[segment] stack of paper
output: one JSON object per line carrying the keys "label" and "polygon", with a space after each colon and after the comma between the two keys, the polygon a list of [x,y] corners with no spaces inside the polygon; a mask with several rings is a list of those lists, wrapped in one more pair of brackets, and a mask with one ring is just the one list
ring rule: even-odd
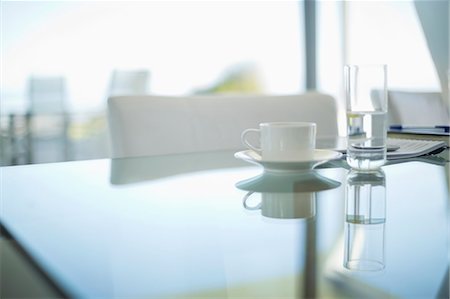
{"label": "stack of paper", "polygon": [[388,138],[388,145],[400,146],[398,150],[389,152],[387,154],[388,159],[401,159],[421,156],[432,153],[439,150],[445,149],[447,145],[444,141],[415,140],[408,139],[392,138]]}
{"label": "stack of paper", "polygon": [[[422,140],[398,138],[389,138],[387,140],[387,145],[388,149],[387,156],[388,160],[411,158],[438,152],[447,148],[447,144],[445,141],[427,140]],[[347,141],[346,137],[333,137],[331,138],[321,138],[317,139],[317,148],[322,149],[332,149],[346,154]]]}

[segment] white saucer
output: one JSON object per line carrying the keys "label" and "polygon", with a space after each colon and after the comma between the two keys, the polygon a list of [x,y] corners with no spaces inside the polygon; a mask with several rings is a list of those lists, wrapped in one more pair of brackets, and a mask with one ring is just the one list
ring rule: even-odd
{"label": "white saucer", "polygon": [[313,154],[313,158],[308,160],[284,161],[267,161],[263,160],[261,156],[257,152],[250,150],[246,150],[235,153],[234,156],[239,159],[243,160],[247,162],[263,166],[266,171],[290,171],[309,170],[314,168],[321,164],[328,162],[328,161],[338,159],[342,157],[342,153],[330,150],[315,149]]}

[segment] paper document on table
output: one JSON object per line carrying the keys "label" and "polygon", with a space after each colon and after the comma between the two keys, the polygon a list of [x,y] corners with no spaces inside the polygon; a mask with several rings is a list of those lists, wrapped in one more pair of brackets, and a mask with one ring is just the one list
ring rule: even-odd
{"label": "paper document on table", "polygon": [[398,150],[386,153],[389,160],[398,159],[402,159],[416,157],[432,153],[438,150],[442,150],[446,148],[446,143],[442,141],[420,140],[405,139],[395,138],[388,138],[387,141],[388,145],[394,145],[399,146]]}
{"label": "paper document on table", "polygon": [[[416,157],[432,153],[436,151],[445,149],[447,145],[445,141],[423,140],[396,138],[387,137],[387,146],[388,150],[387,155],[388,160],[402,159]],[[346,154],[346,144],[347,142],[346,137],[328,137],[326,138],[321,138],[317,139],[317,148],[322,149],[332,149]]]}

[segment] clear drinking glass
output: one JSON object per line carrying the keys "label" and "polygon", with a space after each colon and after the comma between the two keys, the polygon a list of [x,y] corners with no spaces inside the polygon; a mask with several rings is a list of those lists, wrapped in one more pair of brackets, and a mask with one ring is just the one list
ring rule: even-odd
{"label": "clear drinking glass", "polygon": [[362,172],[351,170],[347,176],[346,204],[345,242],[344,255],[344,267],[350,270],[361,271],[381,271],[385,268],[384,245],[386,210],[386,193],[385,174],[381,169],[370,172]]}
{"label": "clear drinking glass", "polygon": [[354,169],[370,171],[378,168],[385,164],[386,160],[387,118],[387,65],[346,65],[344,69],[345,73],[345,81],[347,112],[347,134],[348,138],[347,151],[347,163]]}

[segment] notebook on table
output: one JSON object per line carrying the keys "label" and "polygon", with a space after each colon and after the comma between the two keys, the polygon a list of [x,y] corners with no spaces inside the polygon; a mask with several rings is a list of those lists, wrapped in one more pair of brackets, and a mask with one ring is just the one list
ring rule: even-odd
{"label": "notebook on table", "polygon": [[446,125],[426,126],[413,126],[395,125],[391,125],[389,128],[388,133],[412,134],[422,135],[445,136],[450,136],[450,126]]}

